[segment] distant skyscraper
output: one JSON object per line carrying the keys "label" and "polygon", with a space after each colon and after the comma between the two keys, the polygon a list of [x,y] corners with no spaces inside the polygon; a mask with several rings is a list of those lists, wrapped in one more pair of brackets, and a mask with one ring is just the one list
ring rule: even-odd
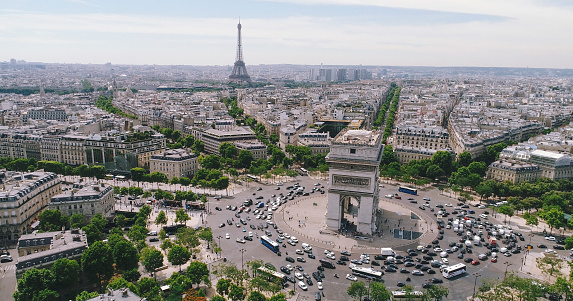
{"label": "distant skyscraper", "polygon": [[245,64],[243,58],[242,44],[241,33],[241,27],[240,21],[237,26],[238,30],[237,48],[236,59],[232,73],[229,77],[229,79],[234,81],[241,82],[241,81],[248,82],[252,82],[247,72]]}

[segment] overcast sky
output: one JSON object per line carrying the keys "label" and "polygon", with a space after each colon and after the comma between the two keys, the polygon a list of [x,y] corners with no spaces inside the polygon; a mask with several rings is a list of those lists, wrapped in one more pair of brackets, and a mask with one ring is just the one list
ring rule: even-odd
{"label": "overcast sky", "polygon": [[168,64],[195,65],[232,65],[235,60],[237,25],[239,17],[242,25],[244,56],[247,65],[262,64],[391,65],[410,66],[477,66],[573,68],[573,1],[567,0],[219,0],[0,0],[0,62],[14,58],[21,60],[60,63]]}

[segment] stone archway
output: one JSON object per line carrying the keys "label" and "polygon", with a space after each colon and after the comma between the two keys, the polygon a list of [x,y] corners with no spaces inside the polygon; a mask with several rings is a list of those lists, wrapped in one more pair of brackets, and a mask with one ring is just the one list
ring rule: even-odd
{"label": "stone archway", "polygon": [[353,217],[357,232],[369,235],[377,231],[376,226],[376,220],[379,198],[379,188],[378,184],[380,160],[383,148],[381,144],[381,131],[353,130],[345,129],[335,137],[332,143],[330,152],[326,159],[329,165],[329,180],[327,214],[327,228],[337,231],[341,230],[346,223],[344,218],[345,210],[348,200],[355,199],[357,203],[357,209]]}

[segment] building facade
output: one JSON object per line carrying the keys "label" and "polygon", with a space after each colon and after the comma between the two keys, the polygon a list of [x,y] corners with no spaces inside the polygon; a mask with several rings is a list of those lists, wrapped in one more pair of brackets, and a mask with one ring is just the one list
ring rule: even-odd
{"label": "building facade", "polygon": [[538,166],[534,164],[521,162],[513,160],[499,160],[494,162],[489,166],[486,174],[487,178],[495,180],[501,182],[509,181],[515,184],[525,181],[535,182],[541,175],[542,171]]}
{"label": "building facade", "polygon": [[198,159],[196,155],[189,151],[184,149],[172,149],[151,157],[149,166],[150,170],[150,173],[156,172],[160,172],[166,175],[168,179],[172,179],[174,177],[185,177],[192,178],[198,169]]}
{"label": "building facade", "polygon": [[51,197],[62,192],[60,181],[55,173],[42,172],[36,171],[36,172],[21,174],[23,173],[5,172],[6,179],[0,187],[0,241],[12,241],[16,240],[22,235],[31,232],[32,224],[36,221],[39,214],[48,207]]}
{"label": "building facade", "polygon": [[101,183],[103,184],[83,185],[75,183],[72,190],[65,191],[52,197],[50,200],[49,207],[50,210],[59,210],[63,215],[68,216],[75,214],[81,214],[85,217],[85,222],[89,223],[92,217],[98,213],[107,218],[111,218],[114,212],[115,199],[113,193],[113,186]]}

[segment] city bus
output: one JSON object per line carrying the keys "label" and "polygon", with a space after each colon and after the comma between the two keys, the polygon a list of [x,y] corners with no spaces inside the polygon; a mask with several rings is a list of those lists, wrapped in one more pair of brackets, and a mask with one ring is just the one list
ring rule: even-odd
{"label": "city bus", "polygon": [[301,167],[300,170],[303,174],[304,175],[306,175],[308,172],[305,168]]}
{"label": "city bus", "polygon": [[392,291],[392,299],[390,300],[401,300],[422,301],[423,299],[423,292],[419,291],[405,292],[407,291],[401,290],[399,291]]}
{"label": "city bus", "polygon": [[335,268],[334,264],[330,261],[326,259],[320,259],[319,262],[320,262],[322,267],[328,268],[331,269],[335,269]]}
{"label": "city bus", "polygon": [[270,239],[266,236],[261,236],[260,239],[261,243],[275,253],[279,252],[279,245],[277,242]]}
{"label": "city bus", "polygon": [[459,275],[467,273],[466,272],[466,265],[461,263],[452,266],[446,267],[442,269],[442,273],[443,277],[448,278],[446,279],[452,278]]}
{"label": "city bus", "polygon": [[400,186],[399,188],[399,192],[402,192],[414,195],[417,195],[417,189],[404,186]]}
{"label": "city bus", "polygon": [[258,182],[258,178],[255,176],[251,174],[247,174],[247,178],[255,182]]}
{"label": "city bus", "polygon": [[271,281],[272,281],[273,277],[280,279],[282,286],[284,287],[287,281],[287,276],[281,272],[275,271],[263,266],[259,267],[258,270],[269,276],[268,280]]}
{"label": "city bus", "polygon": [[351,270],[353,275],[364,278],[376,281],[382,281],[382,277],[383,273],[381,271],[377,271],[372,268],[366,267],[362,267],[352,264],[349,266]]}

